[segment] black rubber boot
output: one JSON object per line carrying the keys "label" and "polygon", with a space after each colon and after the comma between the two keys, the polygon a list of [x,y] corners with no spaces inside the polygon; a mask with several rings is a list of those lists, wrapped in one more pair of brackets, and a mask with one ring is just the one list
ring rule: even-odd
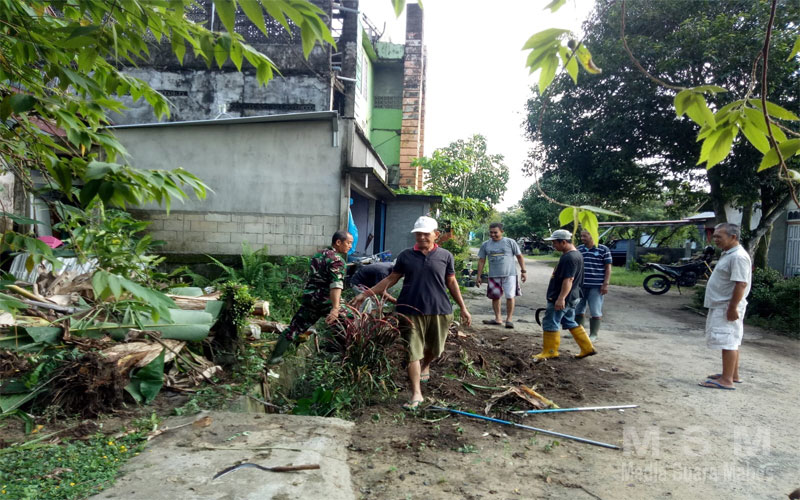
{"label": "black rubber boot", "polygon": [[291,344],[292,342],[288,340],[285,336],[281,334],[278,341],[273,350],[269,360],[268,364],[272,365],[280,363],[282,361],[283,355]]}
{"label": "black rubber boot", "polygon": [[589,337],[593,342],[597,340],[600,328],[601,320],[600,318],[590,318],[590,333]]}
{"label": "black rubber boot", "polygon": [[586,326],[584,325],[585,321],[585,316],[584,314],[580,314],[575,316],[575,320],[579,325],[580,326]]}

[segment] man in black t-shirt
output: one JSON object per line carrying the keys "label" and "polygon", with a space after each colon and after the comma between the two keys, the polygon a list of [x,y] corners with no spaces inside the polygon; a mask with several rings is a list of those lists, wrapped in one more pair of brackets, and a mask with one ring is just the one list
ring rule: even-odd
{"label": "man in black t-shirt", "polygon": [[416,245],[399,253],[392,272],[386,279],[360,294],[351,302],[357,307],[369,296],[379,296],[387,289],[404,278],[403,286],[397,301],[396,312],[403,317],[402,333],[407,347],[409,363],[407,369],[412,394],[410,400],[403,407],[409,410],[416,410],[424,400],[421,391],[421,384],[430,380],[430,364],[444,351],[453,311],[447,295],[448,291],[459,307],[462,326],[471,326],[471,316],[463,300],[455,275],[453,254],[435,243],[440,234],[436,220],[426,216],[422,216],[417,219],[411,232],[415,235]]}
{"label": "man in black t-shirt", "polygon": [[581,289],[583,282],[583,258],[581,254],[572,243],[572,234],[566,230],[557,230],[545,241],[551,241],[555,250],[562,252],[560,260],[551,277],[547,290],[547,309],[542,323],[543,333],[543,349],[541,353],[533,356],[535,361],[559,357],[558,348],[560,344],[560,330],[562,326],[570,331],[582,351],[575,357],[580,359],[595,354],[595,349],[584,328],[575,321],[575,309],[580,299]]}
{"label": "man in black t-shirt", "polygon": [[[371,288],[390,275],[393,270],[394,264],[391,262],[378,262],[361,267],[350,279],[350,286],[359,293]],[[387,292],[384,292],[383,298],[393,303],[397,302],[395,298]]]}

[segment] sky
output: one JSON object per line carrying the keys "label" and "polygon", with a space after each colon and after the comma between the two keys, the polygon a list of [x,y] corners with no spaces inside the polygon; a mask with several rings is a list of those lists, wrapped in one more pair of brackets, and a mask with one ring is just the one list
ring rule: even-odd
{"label": "sky", "polygon": [[[577,31],[595,3],[591,0],[570,0],[554,14],[542,9],[550,0],[496,0],[492,2],[472,0],[424,0],[424,42],[427,48],[427,81],[425,129],[425,154],[430,155],[437,148],[445,147],[455,140],[466,139],[477,133],[486,136],[489,154],[502,154],[510,171],[508,189],[497,209],[505,210],[520,200],[533,179],[524,175],[522,170],[530,145],[524,136],[525,104],[538,80],[538,73],[529,76],[524,64],[528,52],[520,50],[527,39],[536,32],[549,28],[563,28]],[[405,18],[395,19],[390,0],[361,0],[361,8],[379,29],[387,22],[385,40],[403,43]]]}

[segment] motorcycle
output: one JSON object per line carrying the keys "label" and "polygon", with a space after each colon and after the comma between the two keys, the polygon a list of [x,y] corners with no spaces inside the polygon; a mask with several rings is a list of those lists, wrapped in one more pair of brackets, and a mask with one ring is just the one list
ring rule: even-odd
{"label": "motorcycle", "polygon": [[714,255],[713,248],[707,247],[704,253],[699,259],[684,265],[665,265],[654,263],[649,263],[644,266],[644,270],[648,269],[656,271],[659,274],[652,274],[646,277],[643,282],[643,286],[646,291],[655,295],[660,295],[666,293],[673,285],[677,286],[679,293],[681,287],[690,287],[695,286],[700,278],[709,279],[712,270],[709,264]]}

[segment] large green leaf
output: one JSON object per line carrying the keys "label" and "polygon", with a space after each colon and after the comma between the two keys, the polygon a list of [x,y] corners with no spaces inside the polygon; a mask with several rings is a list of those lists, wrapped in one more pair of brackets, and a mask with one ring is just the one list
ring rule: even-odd
{"label": "large green leaf", "polygon": [[239,4],[245,14],[266,37],[268,34],[265,22],[264,11],[260,1],[248,0],[241,0]]}
{"label": "large green leaf", "polygon": [[14,222],[18,224],[29,225],[42,224],[46,224],[39,220],[33,219],[26,217],[21,216],[11,213],[3,211],[0,211],[0,217],[5,217],[10,219]]}
{"label": "large green leaf", "polygon": [[214,4],[216,7],[216,11],[220,19],[228,32],[229,33],[235,33],[236,0],[214,0]]}
{"label": "large green leaf", "polygon": [[788,61],[795,57],[800,51],[800,34],[795,40],[794,44],[789,55],[786,60]]}
{"label": "large green leaf", "polygon": [[207,337],[214,320],[213,315],[209,312],[193,310],[169,309],[170,321],[163,318],[156,321],[146,317],[141,324],[132,323],[116,323],[106,322],[84,327],[74,327],[72,332],[78,335],[92,336],[102,332],[108,333],[114,340],[122,340],[130,329],[141,329],[161,332],[162,338],[189,341],[202,341]]}
{"label": "large green leaf", "polygon": [[405,8],[405,6],[406,0],[392,0],[394,10],[396,17],[399,17]]}
{"label": "large green leaf", "polygon": [[63,333],[63,329],[59,327],[25,327],[26,333],[38,343],[54,345],[60,341]]}
{"label": "large green leaf", "polygon": [[20,352],[25,351],[29,352],[40,350],[47,345],[52,345],[56,344],[60,341],[63,330],[57,327],[31,327],[18,326],[5,329],[5,331],[0,333],[0,348],[2,348]]}
{"label": "large green leaf", "polygon": [[538,84],[540,94],[543,94],[546,89],[554,79],[556,71],[558,67],[558,55],[554,52],[545,58],[542,64],[540,76]]}
{"label": "large green leaf", "polygon": [[566,29],[550,28],[537,33],[533,35],[527,40],[522,49],[522,50],[535,49],[551,44],[560,38],[564,34],[570,31]]}
{"label": "large green leaf", "polygon": [[550,3],[545,6],[543,10],[545,10],[550,9],[551,13],[555,12],[563,6],[566,2],[566,0],[552,0]]}
{"label": "large green leaf", "polygon": [[588,231],[592,237],[594,242],[599,242],[598,220],[596,216],[593,212],[586,210],[581,210],[579,213],[579,219],[582,229]]}
{"label": "large green leaf", "polygon": [[766,154],[770,149],[770,144],[766,135],[752,122],[745,118],[740,123],[740,127],[744,135],[751,144],[759,150],[762,154]]}
{"label": "large green leaf", "polygon": [[147,365],[139,370],[131,377],[131,382],[124,388],[139,404],[148,404],[153,401],[160,391],[163,385],[164,371],[164,361],[166,349],[163,349],[159,356]]}
{"label": "large green leaf", "polygon": [[[766,105],[767,111],[771,117],[791,121],[795,121],[800,120],[800,118],[792,112],[774,103],[767,101]],[[748,102],[753,106],[759,109],[763,108],[760,100],[756,99],[750,99]]]}
{"label": "large green leaf", "polygon": [[559,223],[560,227],[563,227],[573,223],[575,220],[578,211],[576,207],[570,206],[565,208],[560,212],[559,217]]}
{"label": "large green leaf", "polygon": [[[782,156],[784,160],[796,154],[800,151],[800,139],[792,139],[783,142],[778,145]],[[759,172],[777,165],[779,162],[778,156],[775,149],[773,148],[764,156],[758,169]]]}

